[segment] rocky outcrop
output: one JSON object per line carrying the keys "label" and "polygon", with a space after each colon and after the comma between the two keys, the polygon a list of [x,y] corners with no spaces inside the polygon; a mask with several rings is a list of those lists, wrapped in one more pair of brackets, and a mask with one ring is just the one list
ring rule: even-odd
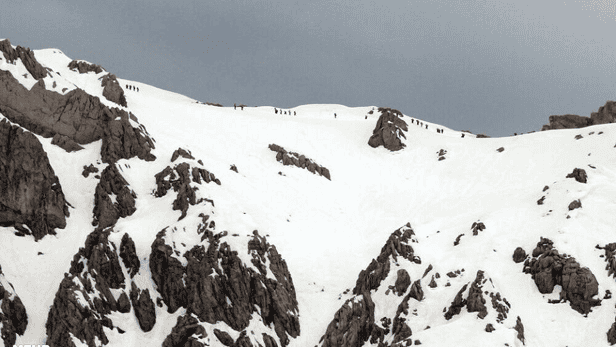
{"label": "rocky outcrop", "polygon": [[335,314],[334,318],[327,328],[325,334],[320,341],[323,347],[345,347],[362,346],[368,340],[373,329],[375,320],[374,313],[375,306],[369,294],[357,296],[347,300]]}
{"label": "rocky outcrop", "polygon": [[135,200],[137,196],[128,186],[128,182],[123,177],[118,170],[116,164],[110,164],[103,171],[99,182],[96,188],[94,199],[95,204],[93,212],[94,216],[93,225],[97,225],[101,228],[113,226],[119,218],[123,218],[132,215],[136,210],[136,205]]}
{"label": "rocky outcrop", "polygon": [[73,152],[78,151],[84,148],[80,145],[67,136],[56,133],[53,137],[51,143],[63,149],[68,152]]}
{"label": "rocky outcrop", "polygon": [[82,176],[86,178],[92,173],[98,173],[99,171],[99,169],[92,164],[88,165],[90,166],[83,166]]}
{"label": "rocky outcrop", "polygon": [[472,233],[473,231],[473,236],[477,236],[479,232],[485,230],[486,228],[483,222],[474,222],[471,227]]}
{"label": "rocky outcrop", "polygon": [[175,231],[167,229],[160,232],[152,245],[152,252],[150,258],[150,268],[154,282],[170,313],[183,306],[201,322],[213,324],[222,321],[235,331],[243,331],[249,324],[253,314],[260,314],[264,325],[272,327],[283,346],[289,345],[289,337],[297,337],[299,333],[299,324],[296,295],[291,276],[286,264],[274,247],[255,231],[248,244],[248,251],[252,258],[251,264],[244,264],[233,249],[222,239],[227,233],[214,234],[212,230],[213,222],[203,215],[204,222],[199,228],[199,232],[208,242],[203,245],[197,245],[183,254],[187,262],[184,266],[177,258],[172,247],[165,243],[166,235]]}
{"label": "rocky outcrop", "polygon": [[[205,347],[205,345],[199,342],[194,336],[197,336],[203,338],[208,336],[204,328],[199,324],[199,320],[192,315],[188,314],[178,316],[177,321],[171,332],[163,342],[162,347]],[[228,334],[227,335],[231,340],[231,344],[222,343],[226,346],[231,346],[234,342]],[[220,330],[215,329],[215,332]],[[220,335],[216,334],[217,338]]]}
{"label": "rocky outcrop", "polygon": [[304,156],[295,152],[289,152],[281,146],[275,144],[271,144],[267,147],[276,153],[276,160],[284,165],[292,165],[301,168],[306,169],[312,173],[320,175],[331,181],[330,173],[328,169],[324,167],[319,165],[311,159]]}
{"label": "rocky outcrop", "polygon": [[[0,334],[5,346],[14,346],[16,339],[16,335],[23,335],[28,325],[28,318],[26,310],[21,300],[14,290],[11,283],[7,281],[2,272],[2,268],[0,266]],[[4,287],[3,283],[7,283],[9,287]]]}
{"label": "rocky outcrop", "polygon": [[32,76],[36,79],[41,79],[47,76],[47,71],[36,59],[33,52],[28,48],[18,46],[14,49],[7,38],[6,40],[0,41],[0,51],[3,52],[5,59],[10,63],[14,63],[18,57]]}
{"label": "rocky outcrop", "polygon": [[607,339],[609,344],[612,345],[616,344],[616,320],[611,326],[607,333]]}
{"label": "rocky outcrop", "polygon": [[366,269],[361,271],[359,275],[352,293],[358,295],[378,288],[383,280],[387,277],[390,269],[390,257],[395,261],[398,256],[419,264],[421,263],[420,257],[414,255],[414,250],[410,244],[415,233],[408,222],[406,225],[394,231],[390,236],[383,247],[378,257],[372,261]]}
{"label": "rocky outcrop", "polygon": [[391,151],[396,151],[400,150],[406,146],[401,139],[407,139],[404,133],[408,131],[408,125],[403,119],[403,114],[399,111],[391,108],[379,107],[378,110],[381,114],[373,131],[373,133],[368,142],[369,145],[374,148],[381,146],[383,146]]}
{"label": "rocky outcrop", "polygon": [[134,310],[135,315],[142,331],[147,332],[151,330],[156,323],[156,315],[154,303],[151,298],[148,289],[142,290],[136,286],[135,282],[131,283],[130,297]]}
{"label": "rocky outcrop", "polygon": [[174,151],[171,158],[171,162],[175,162],[179,157],[184,157],[182,158],[193,160],[195,159],[191,154],[189,150],[188,151],[182,148],[178,148],[178,149]]}
{"label": "rocky outcrop", "polygon": [[125,99],[124,91],[117,80],[116,75],[109,73],[100,78],[101,80],[101,85],[103,88],[103,95],[106,99],[122,106],[127,107],[126,97]]}
{"label": "rocky outcrop", "polygon": [[110,229],[104,230],[97,229],[89,235],[84,245],[74,257],[69,271],[61,283],[49,312],[46,325],[47,335],[47,344],[51,347],[75,347],[70,334],[89,346],[94,346],[96,338],[106,345],[109,341],[102,327],[113,329],[113,322],[106,315],[114,311],[120,311],[127,312],[127,302],[120,297],[117,302],[110,289],[118,289],[125,290],[125,280],[119,258],[115,248],[108,240]]}
{"label": "rocky outcrop", "polygon": [[581,203],[582,202],[578,199],[573,201],[569,204],[568,209],[570,211],[582,207]]}
{"label": "rocky outcrop", "polygon": [[616,278],[616,243],[609,243],[602,247],[598,245],[594,246],[598,249],[603,249],[605,254],[604,253],[604,258],[607,264],[605,269],[608,271],[608,276],[612,276],[612,277]]}
{"label": "rocky outcrop", "polygon": [[513,254],[513,258],[514,262],[519,263],[523,262],[526,259],[527,255],[523,248],[519,247],[517,247],[514,252]]}
{"label": "rocky outcrop", "polygon": [[583,183],[587,183],[587,175],[584,169],[576,168],[573,171],[567,175],[566,178],[573,178],[578,182]]}
{"label": "rocky outcrop", "polygon": [[90,72],[94,72],[96,74],[98,74],[106,70],[99,65],[93,64],[80,60],[73,60],[68,64],[68,68],[74,71],[78,71],[81,75],[82,74]]}
{"label": "rocky outcrop", "polygon": [[[173,203],[173,210],[178,210],[182,212],[179,220],[183,219],[187,214],[188,209],[190,205],[194,206],[204,201],[212,201],[205,198],[197,198],[196,192],[199,188],[193,184],[201,185],[202,179],[206,183],[213,182],[221,186],[220,180],[216,178],[214,174],[203,168],[199,167],[192,167],[186,161],[176,165],[172,169],[169,165],[162,171],[156,174],[155,177],[157,188],[154,195],[157,197],[165,196],[170,189],[177,193],[177,197]],[[174,152],[174,159],[177,159]]]}
{"label": "rocky outcrop", "polygon": [[0,192],[0,226],[14,226],[24,233],[32,234],[37,241],[48,234],[55,234],[55,228],[63,229],[66,225],[66,219],[69,215],[68,206],[59,181],[50,164],[47,155],[38,139],[32,134],[15,125],[11,125],[7,120],[0,120]]}
{"label": "rocky outcrop", "polygon": [[582,314],[586,315],[591,311],[591,307],[599,305],[601,300],[593,297],[598,296],[598,282],[594,275],[588,268],[583,267],[572,257],[564,254],[560,254],[553,246],[553,242],[546,238],[541,238],[536,247],[532,253],[532,258],[525,260],[523,271],[531,275],[539,291],[543,294],[552,293],[555,285],[560,285],[562,289],[560,295],[561,302],[569,301],[572,308]]}
{"label": "rocky outcrop", "polygon": [[[155,160],[154,156],[150,152],[154,147],[154,143],[143,126],[134,129],[130,122],[131,117],[137,119],[125,111],[117,108],[109,108],[102,104],[99,98],[89,95],[79,88],[62,95],[45,89],[45,84],[41,80],[29,90],[23,86],[7,71],[0,70],[0,112],[7,118],[32,132],[47,138],[52,137],[57,134],[67,137],[77,144],[86,144],[103,139],[101,154],[104,162],[111,163],[123,158],[128,159],[136,156],[144,160]],[[59,143],[69,142],[62,138],[58,138]]]}
{"label": "rocky outcrop", "polygon": [[613,123],[616,122],[616,102],[612,101],[607,101],[605,105],[599,108],[598,112],[593,112],[590,117],[569,114],[563,115],[553,115],[549,117],[549,124],[543,126],[541,130],[564,129],[581,128],[593,125]]}
{"label": "rocky outcrop", "polygon": [[133,278],[139,271],[141,265],[138,257],[136,253],[135,244],[134,242],[126,232],[121,240],[120,249],[120,257],[122,260],[124,265],[128,271],[130,277]]}

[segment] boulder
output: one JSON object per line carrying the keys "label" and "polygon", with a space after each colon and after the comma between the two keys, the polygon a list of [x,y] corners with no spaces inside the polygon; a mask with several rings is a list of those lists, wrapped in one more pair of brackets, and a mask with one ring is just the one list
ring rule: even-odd
{"label": "boulder", "polygon": [[63,149],[67,152],[73,152],[78,151],[85,148],[75,142],[70,138],[67,136],[56,133],[53,137],[51,143]]}
{"label": "boulder", "polygon": [[583,128],[592,125],[592,121],[590,118],[577,115],[569,114],[564,115],[551,115],[549,118],[549,124],[543,126],[541,130],[543,131],[547,130],[560,129]]}
{"label": "boulder", "polygon": [[402,296],[406,291],[410,285],[411,284],[411,280],[410,276],[406,270],[404,269],[399,269],[397,273],[397,276],[395,284],[395,291],[394,291],[398,296]]}
{"label": "boulder", "polygon": [[374,148],[381,146],[383,146],[391,151],[396,151],[400,150],[406,146],[401,139],[406,139],[404,133],[408,131],[408,124],[403,120],[403,116],[401,112],[397,110],[389,108],[380,107],[377,109],[381,112],[381,116],[378,119],[373,133],[368,142],[369,145]]}
{"label": "boulder", "polygon": [[121,240],[120,251],[120,256],[124,264],[127,269],[130,276],[132,278],[139,272],[140,266],[140,262],[138,257],[136,253],[135,244],[134,242],[126,232]]}
{"label": "boulder", "polygon": [[581,183],[587,183],[587,175],[584,169],[576,168],[573,171],[567,175],[566,178],[573,178],[577,181]]}
{"label": "boulder", "polygon": [[527,255],[525,251],[521,247],[517,247],[514,252],[513,254],[513,258],[514,262],[518,263],[522,262],[526,259]]}
{"label": "boulder", "polygon": [[590,117],[593,125],[615,123],[616,121],[616,102],[612,101],[607,101],[605,105],[600,107],[597,112],[592,112]]}
{"label": "boulder", "polygon": [[12,125],[6,120],[0,120],[0,189],[4,193],[0,195],[0,226],[13,226],[26,225],[28,229],[23,229],[24,233],[32,234],[37,241],[48,234],[56,234],[55,228],[63,229],[66,225],[66,219],[69,215],[68,206],[59,181],[40,142],[33,134],[16,125]]}
{"label": "boulder", "polygon": [[123,218],[132,215],[136,210],[136,202],[135,204],[136,194],[128,187],[128,183],[123,177],[117,168],[116,164],[109,164],[103,171],[99,182],[96,188],[94,200],[95,204],[93,211],[94,217],[93,225],[97,225],[102,228],[113,226],[119,218]]}
{"label": "boulder", "polygon": [[579,199],[573,201],[569,204],[568,209],[570,211],[575,209],[580,208],[582,207],[581,202]]}
{"label": "boulder", "polygon": [[204,347],[207,346],[197,340],[193,335],[201,337],[207,337],[207,334],[204,328],[200,325],[198,320],[190,314],[186,314],[178,316],[176,323],[171,332],[163,342],[162,347]]}
{"label": "boulder", "polygon": [[131,284],[130,298],[133,306],[135,315],[142,331],[147,332],[152,329],[156,322],[156,317],[155,306],[150,296],[148,289],[142,290],[136,286],[134,280]]}

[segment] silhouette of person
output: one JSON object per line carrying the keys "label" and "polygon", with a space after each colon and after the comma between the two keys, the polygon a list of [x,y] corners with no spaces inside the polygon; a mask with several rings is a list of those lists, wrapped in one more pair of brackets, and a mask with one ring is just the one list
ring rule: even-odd
{"label": "silhouette of person", "polygon": [[463,134],[462,132],[461,137],[464,138],[464,133]]}
{"label": "silhouette of person", "polygon": [[137,86],[137,92],[139,92],[139,88]]}
{"label": "silhouette of person", "polygon": [[275,109],[275,114],[279,113],[278,112],[278,111],[275,107],[274,111]]}
{"label": "silhouette of person", "polygon": [[294,116],[296,116],[296,111],[294,111]]}
{"label": "silhouette of person", "polygon": [[242,111],[244,106],[244,105],[240,105],[241,109]]}
{"label": "silhouette of person", "polygon": [[236,110],[236,106],[237,107],[235,102],[234,105],[234,110]]}
{"label": "silhouette of person", "polygon": [[335,112],[334,115],[336,119],[337,117],[337,116]]}

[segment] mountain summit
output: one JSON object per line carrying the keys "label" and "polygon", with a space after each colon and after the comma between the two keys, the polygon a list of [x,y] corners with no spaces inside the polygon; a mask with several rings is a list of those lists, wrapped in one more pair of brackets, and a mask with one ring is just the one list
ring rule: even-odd
{"label": "mountain summit", "polygon": [[43,344],[55,347],[102,346],[226,347],[367,346],[609,346],[616,343],[615,275],[616,269],[616,128],[612,100],[589,117],[551,116],[545,131],[503,138],[489,138],[431,123],[420,115],[383,107],[348,107],[341,105],[304,105],[288,109],[275,106],[223,106],[214,102],[203,102],[114,75],[99,65],[67,57],[58,49],[29,50],[2,40],[0,48],[0,346]]}

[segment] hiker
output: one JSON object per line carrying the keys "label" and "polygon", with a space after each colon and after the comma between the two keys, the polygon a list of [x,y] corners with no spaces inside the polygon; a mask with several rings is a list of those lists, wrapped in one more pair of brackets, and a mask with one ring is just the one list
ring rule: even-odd
{"label": "hiker", "polygon": [[139,88],[137,86],[137,92],[139,92]]}
{"label": "hiker", "polygon": [[462,132],[461,137],[464,138],[464,133],[463,134]]}
{"label": "hiker", "polygon": [[334,115],[336,119],[337,117],[337,116],[335,112]]}
{"label": "hiker", "polygon": [[236,106],[237,107],[235,102],[234,105],[234,110],[236,110]]}
{"label": "hiker", "polygon": [[294,116],[296,116],[296,111],[294,111]]}
{"label": "hiker", "polygon": [[279,113],[278,112],[278,111],[275,107],[274,111],[275,109],[275,114]]}
{"label": "hiker", "polygon": [[241,109],[242,111],[244,106],[244,105],[240,105]]}
{"label": "hiker", "polygon": [[426,124],[426,129],[428,129],[428,124]]}
{"label": "hiker", "polygon": [[366,114],[365,119],[367,119],[367,115]]}

